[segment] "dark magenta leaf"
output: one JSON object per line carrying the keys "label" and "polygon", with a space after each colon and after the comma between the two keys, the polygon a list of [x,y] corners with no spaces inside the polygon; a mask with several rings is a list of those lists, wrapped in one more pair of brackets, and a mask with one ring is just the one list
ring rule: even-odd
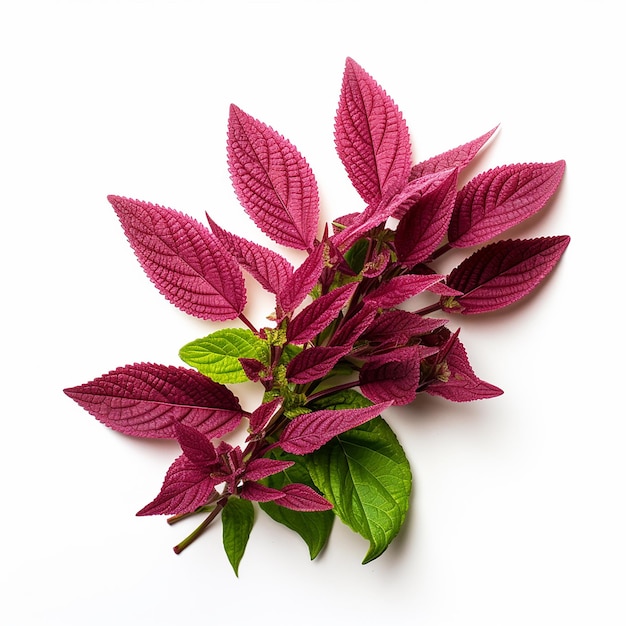
{"label": "dark magenta leaf", "polygon": [[391,402],[385,402],[362,408],[333,410],[322,410],[300,415],[293,419],[287,426],[281,435],[278,444],[284,451],[298,455],[307,454],[316,450],[335,436],[368,421],[379,414],[391,404]]}
{"label": "dark magenta leaf", "polygon": [[119,218],[128,240],[145,272],[161,293],[173,304],[185,312],[199,318],[217,321],[235,319],[242,311],[246,302],[245,285],[241,271],[233,258],[225,252],[207,228],[192,218],[174,210],[149,203],[116,196],[108,197]]}
{"label": "dark magenta leaf", "polygon": [[334,345],[339,345],[352,346],[359,338],[370,326],[373,322],[377,314],[377,305],[374,303],[364,303],[361,309],[346,319],[344,318],[332,338],[331,343]]}
{"label": "dark magenta leaf", "polygon": [[337,288],[315,300],[291,320],[287,328],[287,340],[293,344],[303,344],[311,340],[332,322],[353,294],[358,283],[350,283]]}
{"label": "dark magenta leaf", "polygon": [[224,247],[238,262],[241,268],[247,271],[267,292],[278,294],[293,274],[293,266],[283,257],[272,250],[233,234],[219,227],[207,214],[207,218],[213,233]]}
{"label": "dark magenta leaf", "polygon": [[249,420],[250,426],[250,432],[254,434],[262,432],[268,423],[268,422],[282,405],[283,401],[283,397],[279,397],[267,402],[263,403],[252,412]]}
{"label": "dark magenta leaf", "polygon": [[420,379],[420,348],[416,346],[402,348],[368,359],[360,370],[359,380],[361,392],[372,402],[391,402],[397,405],[406,405],[415,399]]}
{"label": "dark magenta leaf", "polygon": [[515,302],[533,290],[554,267],[569,244],[570,238],[566,235],[531,239],[498,241],[477,251],[451,272],[446,283],[464,295],[453,297],[441,297],[442,308],[449,312],[459,312],[465,314],[475,314],[495,310],[511,304]]}
{"label": "dark magenta leaf", "polygon": [[235,191],[246,212],[260,229],[277,243],[299,249],[311,250],[316,235],[319,212],[319,200],[316,180],[307,162],[293,145],[270,127],[255,119],[234,105],[231,105],[228,128],[228,165]]}
{"label": "dark magenta leaf", "polygon": [[468,247],[483,243],[494,237],[539,211],[555,192],[562,178],[566,164],[562,160],[554,163],[541,163],[519,164],[498,167],[483,173],[471,180],[458,194],[448,233],[449,244],[453,247]]}
{"label": "dark magenta leaf", "polygon": [[196,371],[185,368],[145,363],[139,363],[118,368],[85,384],[64,390],[66,394],[105,425],[126,435],[151,438],[176,438],[175,422],[196,428],[207,437],[221,437],[236,428],[243,416],[242,409],[236,396],[225,386],[215,382]]}
{"label": "dark magenta leaf", "polygon": [[276,500],[276,504],[292,510],[306,512],[318,512],[330,510],[334,507],[332,504],[316,491],[305,484],[291,483],[280,488],[285,497]]}
{"label": "dark magenta leaf", "polygon": [[205,468],[218,462],[218,458],[216,450],[212,442],[208,438],[195,428],[183,424],[177,423],[175,425],[176,436],[179,443],[184,454],[190,462],[201,468]]}
{"label": "dark magenta leaf", "polygon": [[396,309],[390,309],[382,313],[369,327],[362,337],[368,341],[383,344],[389,343],[404,344],[414,337],[430,333],[446,324],[448,320],[433,318],[423,317],[415,313]]}
{"label": "dark magenta leaf", "polygon": [[215,486],[220,482],[217,478],[212,477],[208,471],[199,467],[182,454],[171,465],[166,475],[160,492],[154,500],[139,511],[137,516],[154,515],[175,515],[192,512],[197,508],[204,505],[212,494]]}
{"label": "dark magenta leaf", "polygon": [[395,193],[407,183],[411,165],[411,150],[409,134],[406,123],[396,105],[380,86],[352,59],[348,58],[346,62],[338,108],[335,123],[335,141],[337,152],[353,185],[366,203],[377,203],[386,192]]}
{"label": "dark magenta leaf", "polygon": [[269,487],[257,482],[249,481],[251,482],[245,482],[240,492],[241,497],[248,500],[262,502],[268,502],[277,500],[284,497],[282,491]]}
{"label": "dark magenta leaf", "polygon": [[497,130],[498,126],[497,126],[480,137],[456,148],[445,152],[413,166],[411,170],[410,179],[417,178],[451,168],[455,168],[460,170],[467,166],[474,158],[479,151]]}
{"label": "dark magenta leaf", "polygon": [[426,290],[431,286],[445,278],[443,275],[431,274],[425,275],[408,274],[394,277],[383,283],[377,288],[365,296],[364,301],[375,304],[381,308],[391,308]]}
{"label": "dark magenta leaf", "polygon": [[252,460],[247,464],[244,476],[245,480],[258,481],[272,475],[283,471],[292,466],[293,466],[294,462],[290,460],[280,460],[268,458],[258,458]]}
{"label": "dark magenta leaf", "polygon": [[464,346],[455,334],[451,339],[452,345],[445,350],[445,361],[436,363],[437,378],[428,384],[425,388],[425,392],[431,395],[439,396],[454,402],[465,402],[496,397],[503,393],[501,389],[478,378],[475,374],[470,364]]}
{"label": "dark magenta leaf", "polygon": [[325,244],[319,243],[311,253],[296,270],[285,286],[277,297],[278,306],[284,314],[290,314],[300,305],[313,288],[319,279],[323,268]]}
{"label": "dark magenta leaf", "polygon": [[455,204],[456,194],[457,170],[451,170],[444,182],[433,190],[423,195],[402,217],[397,227],[394,241],[398,259],[404,267],[411,267],[428,259],[440,243],[446,234]]}
{"label": "dark magenta leaf", "polygon": [[286,372],[287,379],[291,382],[300,384],[309,382],[321,378],[331,371],[338,361],[350,351],[351,346],[315,346],[304,350],[298,354],[289,362]]}

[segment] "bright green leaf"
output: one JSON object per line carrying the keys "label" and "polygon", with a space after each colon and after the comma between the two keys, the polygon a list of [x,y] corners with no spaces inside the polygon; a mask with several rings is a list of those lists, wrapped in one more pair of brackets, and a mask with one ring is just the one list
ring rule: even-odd
{"label": "bright green leaf", "polygon": [[179,353],[182,360],[213,380],[220,383],[238,383],[247,381],[248,379],[240,363],[238,358],[249,358],[258,360],[265,364],[269,356],[267,342],[259,338],[249,329],[228,328],[217,331],[203,338],[198,339],[183,346]]}
{"label": "bright green leaf", "polygon": [[[299,534],[308,546],[311,560],[315,559],[325,545],[331,532],[334,516],[332,511],[306,512],[292,510],[278,505],[273,502],[259,503],[262,510],[274,520],[284,525]],[[302,483],[315,488],[302,457],[288,454],[280,450],[274,450],[271,457],[283,460],[290,460],[296,462],[293,466],[282,472],[270,476],[263,481],[269,487],[280,489],[287,484],[296,483]]]}
{"label": "bright green leaf", "polygon": [[[334,511],[344,523],[371,543],[363,563],[367,563],[381,555],[398,533],[404,521],[408,510],[412,479],[409,463],[394,433],[382,418],[377,417],[363,425],[338,436],[316,452],[307,456],[307,467],[316,486],[334,506]],[[327,399],[315,408],[354,408],[369,405],[369,401],[355,391],[350,390]]]}
{"label": "bright green leaf", "polygon": [[252,502],[234,497],[230,497],[227,502],[221,514],[222,519],[223,537],[223,543],[226,554],[236,575],[238,576],[238,568],[245,551],[249,537],[254,521],[254,508]]}

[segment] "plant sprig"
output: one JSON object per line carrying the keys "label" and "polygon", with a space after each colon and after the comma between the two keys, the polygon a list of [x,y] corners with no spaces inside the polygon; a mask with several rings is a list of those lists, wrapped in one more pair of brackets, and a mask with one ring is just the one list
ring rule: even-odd
{"label": "plant sprig", "polygon": [[[225,551],[236,575],[255,519],[254,501],[273,519],[301,535],[314,559],[325,546],[336,516],[370,543],[363,563],[381,556],[402,527],[409,507],[411,468],[399,441],[381,414],[392,405],[410,405],[420,392],[462,402],[498,396],[503,391],[475,375],[457,330],[448,329],[449,318],[488,312],[508,306],[533,290],[556,264],[570,241],[567,236],[493,240],[544,207],[561,182],[565,162],[505,165],[479,174],[459,189],[458,176],[494,134],[495,128],[474,140],[427,160],[413,165],[408,127],[393,100],[353,59],[347,59],[335,123],[335,146],[350,180],[365,204],[363,209],[341,215],[320,230],[318,184],[309,165],[293,144],[269,127],[232,104],[228,124],[228,163],[234,190],[248,217],[279,246],[306,251],[307,257],[297,268],[281,253],[229,232],[207,214],[208,226],[170,208],[118,196],[108,196],[141,266],[160,292],[178,308],[205,321],[239,320],[243,326],[218,330],[182,346],[180,356],[188,368],[140,362],[124,366],[64,392],[105,425],[129,436],[176,439],[183,451],[168,469],[160,493],[136,514],[169,516],[170,524],[193,514],[206,516],[196,530],[174,548],[178,554],[221,516]],[[244,271],[276,298],[269,325],[258,329],[244,313],[247,301]],[[247,411],[229,386],[252,380],[264,388],[263,404]],[[457,247],[470,249],[470,255],[448,274],[436,273],[433,262]],[[421,293],[432,301],[416,311],[409,311],[406,302]],[[244,421],[248,437],[237,446],[227,440]]]}

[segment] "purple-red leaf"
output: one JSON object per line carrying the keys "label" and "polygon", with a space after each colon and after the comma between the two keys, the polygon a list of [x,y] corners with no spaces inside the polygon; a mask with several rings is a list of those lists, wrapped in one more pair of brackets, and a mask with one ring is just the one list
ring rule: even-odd
{"label": "purple-red leaf", "polygon": [[217,453],[215,447],[208,438],[195,428],[183,424],[177,423],[175,425],[176,436],[184,454],[190,462],[199,467],[204,468],[216,463],[218,459]]}
{"label": "purple-red leaf", "polygon": [[207,437],[220,437],[232,431],[240,423],[243,413],[236,396],[226,387],[191,369],[145,363],[140,363],[119,368],[80,386],[65,389],[65,393],[102,423],[123,434],[149,438],[176,438],[175,422],[196,428]]}
{"label": "purple-red leaf", "polygon": [[291,143],[271,128],[247,114],[234,105],[231,105],[228,127],[228,165],[235,191],[246,212],[260,229],[277,243],[299,249],[311,250],[316,235],[319,212],[319,200],[316,180],[307,162]]}
{"label": "purple-red leaf", "polygon": [[368,359],[361,369],[359,380],[361,392],[372,402],[391,402],[397,405],[407,404],[415,399],[420,379],[420,349],[417,345],[398,349],[391,352]]}
{"label": "purple-red leaf", "polygon": [[334,320],[339,312],[354,293],[358,283],[351,283],[337,288],[315,300],[291,320],[287,328],[287,339],[289,343],[298,344],[303,344],[311,340]]}
{"label": "purple-red leaf", "polygon": [[435,173],[446,169],[455,168],[460,170],[467,166],[473,159],[479,151],[492,136],[498,127],[497,126],[480,137],[456,148],[445,152],[413,166],[411,170],[410,178],[412,179]]}
{"label": "purple-red leaf", "polygon": [[295,271],[277,297],[278,307],[286,314],[293,312],[302,302],[314,287],[318,280],[322,272],[324,260],[323,254],[325,247],[325,243],[320,243],[315,247],[311,253]]}
{"label": "purple-red leaf", "polygon": [[443,296],[441,300],[444,311],[474,314],[495,310],[513,303],[532,291],[553,268],[565,250],[570,240],[569,236],[556,236],[531,239],[498,241],[479,250],[461,263],[448,277],[447,284],[463,294],[452,298]]}
{"label": "purple-red leaf", "polygon": [[432,274],[424,275],[408,274],[391,278],[376,289],[365,296],[364,301],[374,303],[381,308],[391,308],[420,293],[426,290],[431,286],[444,278],[442,275]]}
{"label": "purple-red leaf", "polygon": [[280,490],[268,487],[260,483],[250,481],[252,482],[245,482],[241,490],[240,495],[242,498],[253,501],[263,502],[267,502],[281,499],[286,495]]}
{"label": "purple-red leaf", "polygon": [[241,271],[233,258],[225,253],[209,230],[194,219],[177,211],[148,203],[116,196],[108,197],[119,218],[128,240],[145,272],[161,293],[173,304],[185,312],[199,318],[217,321],[235,319],[242,311],[246,302],[245,285]]}
{"label": "purple-red leaf", "polygon": [[335,365],[338,361],[350,351],[350,346],[336,346],[332,347],[324,346],[316,346],[304,350],[298,354],[290,361],[286,371],[287,378],[290,382],[299,383],[306,383],[320,378],[327,374]]}
{"label": "purple-red leaf", "polygon": [[430,333],[446,324],[448,320],[424,317],[412,312],[395,309],[390,309],[382,313],[370,326],[363,338],[371,342],[383,344],[396,342],[400,345],[404,344],[414,337]]}
{"label": "purple-red leaf", "polygon": [[272,250],[233,234],[219,227],[207,214],[207,218],[210,224],[213,233],[228,252],[236,259],[240,266],[256,279],[263,288],[271,293],[278,294],[293,274],[293,267],[289,261],[276,252]]}
{"label": "purple-red leaf", "polygon": [[562,178],[565,168],[565,162],[561,161],[545,164],[539,163],[507,165],[492,169],[479,175],[473,179],[458,193],[448,232],[449,243],[453,247],[468,247],[482,243],[494,237],[539,211],[546,203],[556,190]]}
{"label": "purple-red leaf", "polygon": [[392,403],[386,402],[361,408],[332,410],[326,409],[298,416],[291,421],[284,430],[280,437],[278,444],[285,452],[301,455],[315,451],[334,437],[346,431],[361,425],[378,415]]}
{"label": "purple-red leaf", "polygon": [[337,114],[335,121],[335,141],[338,154],[354,187],[366,203],[377,203],[385,193],[395,193],[407,183],[411,165],[411,150],[409,134],[406,123],[394,102],[376,82],[354,60],[347,58]]}
{"label": "purple-red leaf", "polygon": [[284,461],[266,458],[258,458],[252,460],[247,464],[244,476],[244,480],[257,481],[269,476],[280,472],[294,465],[294,461]]}
{"label": "purple-red leaf", "polygon": [[365,331],[369,328],[377,314],[377,305],[370,303],[365,303],[361,309],[346,320],[342,322],[338,329],[334,334],[332,338],[332,345],[339,345],[352,346]]}
{"label": "purple-red leaf", "polygon": [[432,191],[425,194],[403,215],[396,229],[395,243],[398,259],[404,266],[411,267],[426,260],[437,247],[445,236],[455,204],[456,192],[457,170],[451,170],[444,182]]}
{"label": "purple-red leaf", "polygon": [[299,483],[289,483],[281,488],[284,497],[277,500],[276,504],[293,510],[309,512],[330,510],[334,507],[331,503],[309,486]]}
{"label": "purple-red leaf", "polygon": [[251,433],[260,433],[266,426],[270,419],[282,404],[283,400],[282,396],[262,404],[253,411],[249,419],[250,425],[249,426]]}
{"label": "purple-red leaf", "polygon": [[454,335],[451,340],[453,345],[447,351],[443,368],[439,366],[439,378],[429,384],[425,389],[426,393],[457,402],[464,402],[495,397],[503,393],[501,389],[478,378],[475,374],[470,364],[464,346]]}
{"label": "purple-red leaf", "polygon": [[153,515],[176,515],[191,512],[207,502],[219,480],[211,477],[208,471],[197,466],[182,454],[171,465],[166,475],[160,492],[156,498],[137,513],[138,516]]}

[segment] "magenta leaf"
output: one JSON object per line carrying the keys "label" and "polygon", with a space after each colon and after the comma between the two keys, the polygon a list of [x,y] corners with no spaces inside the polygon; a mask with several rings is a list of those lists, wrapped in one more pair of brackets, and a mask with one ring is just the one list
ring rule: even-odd
{"label": "magenta leaf", "polygon": [[235,191],[246,212],[260,229],[277,243],[299,249],[311,250],[316,235],[319,212],[319,200],[316,180],[307,162],[293,145],[270,127],[255,119],[234,105],[231,105],[228,127],[228,165]]}
{"label": "magenta leaf", "polygon": [[291,483],[282,487],[280,491],[284,494],[284,497],[277,500],[276,504],[296,511],[311,512],[330,510],[334,507],[331,503],[309,486],[299,483]]}
{"label": "magenta leaf", "polygon": [[471,180],[458,194],[448,233],[449,244],[453,247],[467,247],[483,243],[522,221],[541,209],[555,192],[562,178],[566,164],[562,160],[554,163],[537,163],[502,166],[483,173]]}
{"label": "magenta leaf", "polygon": [[384,402],[361,408],[330,410],[322,410],[298,416],[291,421],[281,434],[278,445],[287,452],[299,455],[308,454],[318,449],[334,437],[346,431],[361,425],[379,414],[391,405],[391,402]]}
{"label": "magenta leaf", "polygon": [[413,337],[430,333],[446,324],[448,320],[423,317],[415,313],[396,309],[391,309],[384,312],[372,323],[364,334],[364,339],[371,342],[383,344],[390,343],[397,343],[402,344],[406,343]]}
{"label": "magenta leaf", "polygon": [[283,257],[272,250],[233,234],[219,227],[207,214],[207,218],[210,224],[213,233],[228,252],[236,259],[240,266],[256,279],[263,288],[271,293],[278,294],[293,274],[293,266]]}
{"label": "magenta leaf", "polygon": [[359,378],[360,388],[363,395],[373,402],[391,402],[397,405],[406,405],[415,399],[420,379],[420,348],[416,346],[401,348],[385,354],[377,356],[368,360],[361,369]]}
{"label": "magenta leaf", "polygon": [[467,166],[495,132],[498,127],[496,127],[474,140],[417,164],[412,167],[410,177],[411,179],[418,178],[447,169],[454,168],[460,170]]}
{"label": "magenta leaf", "polygon": [[395,245],[399,261],[406,267],[411,267],[426,260],[438,246],[446,234],[453,210],[455,205],[456,193],[457,170],[451,170],[443,183],[430,192],[421,197],[401,218],[396,230]]}
{"label": "magenta leaf", "polygon": [[252,460],[247,464],[244,476],[246,480],[257,481],[277,473],[281,472],[294,465],[294,461],[285,461],[267,458],[258,458]]}
{"label": "magenta leaf", "polygon": [[412,274],[408,274],[391,278],[366,296],[363,301],[374,303],[381,308],[391,308],[420,293],[428,289],[429,287],[442,280],[445,276],[434,274],[420,275]]}
{"label": "magenta leaf", "polygon": [[279,397],[267,402],[263,403],[252,412],[249,420],[250,426],[250,432],[254,434],[262,432],[267,425],[269,420],[282,405],[283,398]]}
{"label": "magenta leaf", "polygon": [[464,261],[450,273],[446,284],[464,294],[456,297],[441,297],[442,306],[446,311],[467,314],[481,313],[498,309],[513,303],[532,291],[553,268],[565,250],[571,239],[567,236],[555,236],[523,240],[513,240],[499,241],[480,249]]}
{"label": "magenta leaf", "polygon": [[196,428],[207,437],[220,437],[232,431],[240,423],[243,414],[238,399],[228,388],[191,369],[145,363],[121,367],[82,385],[64,390],[66,394],[106,426],[127,435],[150,438],[176,438],[175,422]]}
{"label": "magenta leaf", "polygon": [[334,320],[343,307],[353,294],[358,283],[350,283],[337,288],[315,300],[291,320],[287,328],[287,340],[294,344],[303,344],[311,340]]}
{"label": "magenta leaf", "polygon": [[285,286],[277,296],[278,307],[286,314],[290,314],[300,305],[316,284],[322,272],[324,260],[323,256],[325,247],[325,243],[320,243],[315,247],[311,253],[296,270]]}
{"label": "magenta leaf", "polygon": [[304,350],[295,356],[289,363],[286,373],[287,378],[290,382],[297,383],[306,383],[320,378],[327,374],[335,366],[338,361],[350,351],[350,346],[336,346],[332,347],[324,346],[315,346]]}
{"label": "magenta leaf", "polygon": [[350,317],[339,326],[332,339],[333,345],[341,345],[352,346],[359,338],[370,326],[373,322],[377,314],[377,305],[370,303],[365,303],[361,309]]}
{"label": "magenta leaf", "polygon": [[249,481],[251,482],[245,482],[240,492],[241,497],[248,500],[262,502],[268,502],[282,499],[285,495],[282,491],[269,487],[257,482]]}
{"label": "magenta leaf", "polygon": [[405,121],[394,102],[376,82],[353,59],[347,58],[337,114],[335,121],[335,143],[338,154],[354,187],[366,203],[377,203],[385,193],[395,193],[407,183],[411,165],[411,150],[409,134]]}
{"label": "magenta leaf", "polygon": [[199,318],[217,321],[235,319],[242,311],[246,302],[245,284],[240,270],[234,259],[224,252],[208,229],[192,218],[174,210],[149,203],[116,196],[108,197],[119,218],[128,240],[145,272],[161,293],[173,304],[185,312]]}
{"label": "magenta leaf", "polygon": [[470,365],[464,346],[457,337],[452,336],[452,346],[447,349],[443,368],[438,366],[439,377],[427,385],[425,390],[428,394],[442,397],[448,400],[456,402],[465,402],[496,397],[503,393],[501,389],[478,378]]}
{"label": "magenta leaf", "polygon": [[204,468],[218,462],[218,458],[216,450],[212,442],[208,438],[195,428],[183,424],[177,423],[175,425],[176,436],[183,452],[189,461],[200,468]]}
{"label": "magenta leaf", "polygon": [[184,456],[180,455],[171,465],[166,475],[160,492],[154,500],[139,511],[137,516],[154,515],[176,515],[191,512],[207,502],[219,480],[211,476],[207,469],[201,468]]}

